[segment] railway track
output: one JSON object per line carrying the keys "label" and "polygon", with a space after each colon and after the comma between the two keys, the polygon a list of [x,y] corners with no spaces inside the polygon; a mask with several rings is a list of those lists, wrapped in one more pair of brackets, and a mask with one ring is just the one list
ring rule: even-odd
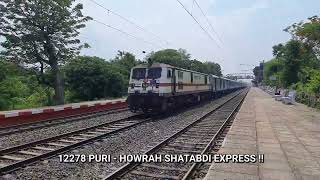
{"label": "railway track", "polygon": [[29,131],[46,127],[48,127],[61,124],[74,122],[83,120],[88,118],[92,118],[109,114],[119,113],[121,112],[128,111],[128,108],[125,108],[121,109],[105,111],[104,111],[92,113],[88,113],[77,115],[67,116],[69,117],[58,118],[42,121],[24,124],[7,127],[4,127],[0,128],[0,137],[17,133],[26,132],[24,131]]}
{"label": "railway track", "polygon": [[[194,165],[196,166],[192,168],[188,176],[187,175],[185,179],[203,179],[206,175],[208,171],[212,164],[213,163],[206,162],[204,163],[199,163]],[[214,148],[210,148],[207,152],[207,154],[216,154],[222,145],[222,141],[226,136],[233,122],[234,118],[232,117],[227,123],[225,126],[224,130],[219,135],[218,139],[219,141],[214,144]]]}
{"label": "railway track", "polygon": [[[217,152],[222,143],[227,132],[231,125],[233,118],[249,90],[245,89],[235,96],[208,113],[191,123],[187,126],[153,147],[144,154],[147,155],[159,155],[163,157],[169,154],[174,155],[206,154]],[[130,162],[121,167],[111,174],[104,178],[104,180],[115,179],[192,179],[196,172],[198,177],[201,177],[201,171],[205,170],[205,165],[201,163],[192,163],[188,162],[182,163],[174,163],[160,162],[144,163]]]}
{"label": "railway track", "polygon": [[151,118],[144,115],[138,114],[140,115],[134,115],[129,117],[98,125],[78,130],[71,132],[48,138],[21,145],[16,146],[2,150],[0,152],[0,174],[4,174],[18,169],[27,165],[46,158],[51,157],[74,148],[112,134],[122,131],[140,124],[147,121],[151,120]]}

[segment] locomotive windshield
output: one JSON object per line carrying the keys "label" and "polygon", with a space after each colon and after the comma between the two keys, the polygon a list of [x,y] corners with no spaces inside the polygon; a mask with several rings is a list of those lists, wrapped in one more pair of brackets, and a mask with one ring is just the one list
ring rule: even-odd
{"label": "locomotive windshield", "polygon": [[145,77],[146,72],[146,68],[136,68],[134,69],[133,70],[132,75],[132,79],[135,79],[139,80],[140,79],[144,79]]}
{"label": "locomotive windshield", "polygon": [[152,68],[148,69],[148,74],[147,78],[150,79],[157,79],[161,77],[162,68]]}

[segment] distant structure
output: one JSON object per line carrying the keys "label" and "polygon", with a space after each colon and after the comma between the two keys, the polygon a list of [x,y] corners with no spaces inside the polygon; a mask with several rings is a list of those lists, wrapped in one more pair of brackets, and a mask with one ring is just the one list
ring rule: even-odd
{"label": "distant structure", "polygon": [[260,62],[260,65],[255,67],[253,70],[254,75],[255,77],[252,82],[254,86],[258,86],[258,84],[261,84],[264,78],[263,71],[264,73],[264,61]]}
{"label": "distant structure", "polygon": [[256,79],[259,83],[263,81],[264,77],[263,77],[264,63],[260,63],[259,67],[258,65],[259,69],[258,67],[258,73],[256,77]]}
{"label": "distant structure", "polygon": [[232,74],[227,74],[226,77],[233,80],[246,79],[254,79],[254,74],[252,73],[230,73]]}

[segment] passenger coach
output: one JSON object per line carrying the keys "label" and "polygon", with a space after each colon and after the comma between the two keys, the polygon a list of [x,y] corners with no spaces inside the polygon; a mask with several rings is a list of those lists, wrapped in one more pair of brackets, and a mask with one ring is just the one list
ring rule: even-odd
{"label": "passenger coach", "polygon": [[147,112],[152,110],[157,111],[165,111],[169,108],[199,102],[203,100],[218,96],[224,93],[227,93],[243,86],[238,82],[222,78],[212,75],[205,74],[172,66],[170,65],[158,63],[155,63],[150,66],[144,64],[133,67],[131,71],[129,83],[128,94],[129,95],[127,100],[130,110],[134,111],[141,111]]}

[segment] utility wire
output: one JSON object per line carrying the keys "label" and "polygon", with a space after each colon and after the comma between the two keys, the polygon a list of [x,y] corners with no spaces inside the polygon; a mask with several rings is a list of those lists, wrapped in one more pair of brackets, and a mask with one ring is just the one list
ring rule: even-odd
{"label": "utility wire", "polygon": [[177,0],[177,1],[183,8],[193,19],[200,27],[212,41],[214,41],[216,45],[220,48],[221,48],[220,46],[215,40],[203,27],[198,21],[190,12],[191,11],[187,10],[187,8],[182,4],[180,0]]}
{"label": "utility wire", "polygon": [[218,38],[221,43],[223,43],[217,32],[215,30],[212,25],[212,22],[211,24],[208,18],[205,14],[204,12],[196,0],[194,0],[194,2],[200,10],[202,14],[205,18],[208,24],[210,25],[211,29],[215,34]]}
{"label": "utility wire", "polygon": [[168,41],[164,40],[159,36],[154,33],[151,32],[139,25],[119,14],[113,11],[112,10],[105,7],[94,0],[88,0],[100,7],[104,9],[109,13],[111,13],[117,16],[127,22],[131,24],[142,31],[144,31],[152,35],[158,39],[166,43],[166,45],[169,45],[170,43]]}
{"label": "utility wire", "polygon": [[106,24],[97,20],[93,19],[93,21],[94,21],[109,28],[113,29],[121,33],[133,38],[144,42],[145,43],[158,47],[162,47],[149,41],[147,41],[143,39],[133,35],[120,29],[119,29],[108,24]]}

